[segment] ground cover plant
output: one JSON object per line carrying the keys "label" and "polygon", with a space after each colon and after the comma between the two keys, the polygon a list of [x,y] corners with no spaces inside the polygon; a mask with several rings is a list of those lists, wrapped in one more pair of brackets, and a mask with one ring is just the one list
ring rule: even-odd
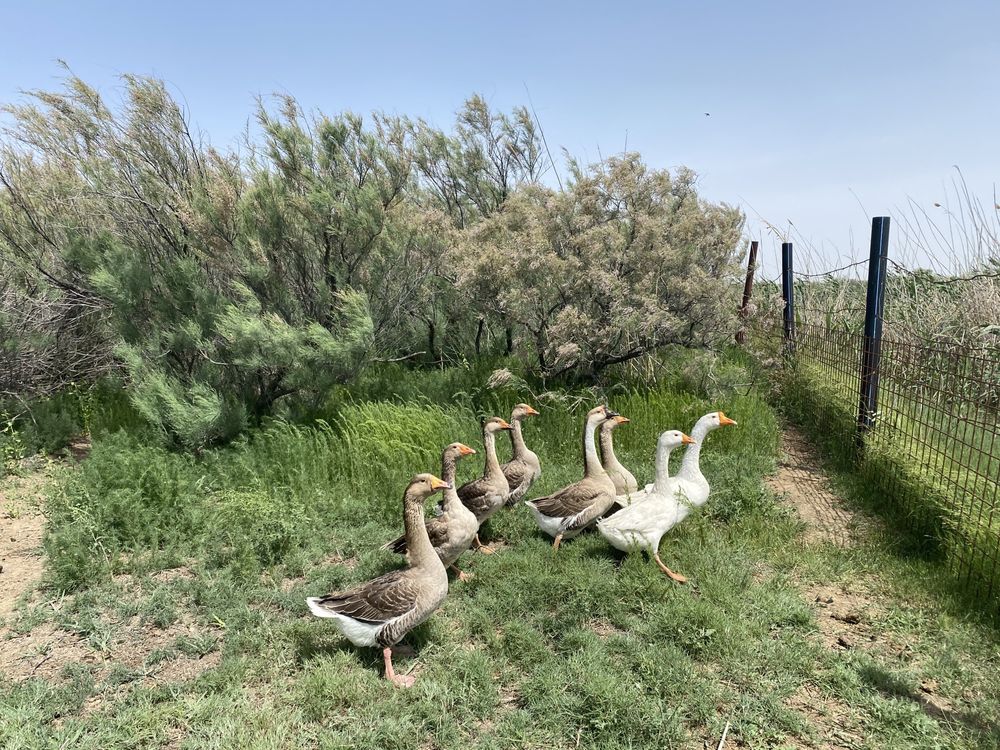
{"label": "ground cover plant", "polygon": [[[710,408],[723,408],[741,427],[713,434],[702,456],[715,493],[706,508],[667,537],[662,555],[695,583],[677,587],[640,556],[621,558],[593,533],[571,541],[555,556],[523,507],[496,516],[487,533],[500,551],[466,560],[473,581],[454,584],[444,608],[406,640],[416,653],[397,662],[420,677],[413,690],[395,690],[380,677],[378,653],[355,650],[325,622],[308,617],[303,599],[386,571],[399,561],[377,547],[400,531],[400,494],[410,473],[436,467],[441,446],[455,439],[477,445],[478,417],[510,410],[530,386],[509,373],[497,373],[492,389],[476,370],[371,372],[327,407],[323,422],[275,422],[198,457],[173,450],[153,430],[98,433],[90,457],[53,487],[48,498],[43,587],[6,621],[3,669],[14,677],[0,688],[0,744],[12,747],[698,747],[716,744],[728,722],[729,741],[752,747],[962,747],[997,738],[997,637],[941,596],[933,561],[905,557],[876,526],[850,548],[805,542],[800,523],[763,483],[777,456],[778,422],[767,402],[746,387],[746,373],[732,360],[709,364],[675,357],[653,389],[621,384],[603,391],[567,390],[531,394],[542,415],[528,424],[525,436],[544,462],[539,494],[579,476],[579,423],[588,406],[603,397],[634,421],[616,432],[619,458],[642,478],[651,476],[652,447],[661,428],[688,425]],[[826,641],[828,615],[815,602],[822,595],[849,602],[860,590],[873,597],[855,612],[866,638],[849,649]],[[476,465],[460,464],[460,480],[475,475]]]}

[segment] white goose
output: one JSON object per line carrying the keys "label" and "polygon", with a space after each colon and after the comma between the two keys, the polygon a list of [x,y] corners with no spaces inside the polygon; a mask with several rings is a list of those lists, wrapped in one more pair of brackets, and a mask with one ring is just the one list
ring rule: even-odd
{"label": "white goose", "polygon": [[[598,523],[598,530],[613,547],[626,552],[635,549],[643,550],[650,554],[662,571],[672,579],[681,583],[687,580],[684,576],[671,570],[660,559],[658,549],[661,538],[690,513],[691,508],[703,505],[709,497],[710,487],[699,467],[700,447],[710,431],[724,425],[736,425],[735,421],[727,417],[721,412],[713,412],[700,418],[693,429],[691,437],[675,430],[665,432],[659,437],[656,461],[656,481],[635,498],[631,505]],[[689,444],[677,477],[668,477],[668,462],[671,451],[682,444]]]}

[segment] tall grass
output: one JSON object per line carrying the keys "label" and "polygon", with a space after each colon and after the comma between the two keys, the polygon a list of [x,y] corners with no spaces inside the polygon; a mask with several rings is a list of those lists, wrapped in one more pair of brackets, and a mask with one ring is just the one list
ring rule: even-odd
{"label": "tall grass", "polygon": [[50,454],[59,453],[76,437],[104,436],[120,429],[127,429],[136,434],[142,433],[149,439],[151,433],[131,406],[120,382],[109,379],[97,383],[73,386],[57,394],[27,401],[10,398],[0,400],[0,453],[5,459],[0,471],[1,477],[5,466],[8,471],[15,471],[19,460],[40,452]]}
{"label": "tall grass", "polygon": [[[276,421],[228,446],[195,457],[170,450],[160,442],[123,431],[96,439],[93,452],[78,472],[71,474],[50,504],[47,538],[49,584],[59,590],[77,589],[126,569],[166,567],[186,558],[202,559],[245,576],[267,567],[315,555],[342,542],[352,554],[359,542],[352,532],[359,528],[387,535],[399,529],[401,491],[411,474],[438,470],[441,448],[454,440],[480,446],[480,418],[491,413],[505,415],[526,396],[518,384],[486,389],[475,371],[414,373],[405,378],[389,367],[390,380],[376,372],[329,410],[330,418],[302,425]],[[758,397],[728,394],[717,400],[661,386],[652,389],[631,387],[612,396],[613,407],[634,421],[616,433],[619,457],[641,477],[650,479],[656,437],[664,428],[687,428],[709,409],[726,407],[748,423],[742,431],[720,431],[705,454],[706,473],[728,476],[714,503],[715,511],[732,518],[762,500],[758,477],[773,458],[777,428],[772,414]],[[543,415],[526,423],[526,438],[545,466],[540,492],[576,480],[581,472],[580,433],[584,413],[604,394],[587,390],[533,393]],[[482,455],[461,464],[459,482],[472,478],[482,470]],[[374,384],[397,383],[388,400],[369,400]],[[501,454],[510,450],[501,439]]]}

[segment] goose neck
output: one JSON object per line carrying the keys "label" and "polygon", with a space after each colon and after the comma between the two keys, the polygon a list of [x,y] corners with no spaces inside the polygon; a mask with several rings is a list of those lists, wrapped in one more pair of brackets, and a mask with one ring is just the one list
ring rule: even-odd
{"label": "goose neck", "polygon": [[423,508],[423,496],[409,490],[404,498],[404,530],[411,567],[422,567],[427,565],[433,560],[438,560],[430,541],[425,523]]}
{"label": "goose neck", "polygon": [[495,433],[492,431],[484,431],[483,437],[486,456],[486,474],[489,476],[496,476],[502,472],[496,451]]}
{"label": "goose neck", "polygon": [[461,504],[457,493],[456,484],[456,468],[457,460],[455,456],[446,453],[442,459],[442,470],[441,477],[445,482],[449,483],[451,487],[443,491],[443,507],[446,512],[451,511]]}
{"label": "goose neck", "polygon": [[518,417],[511,420],[512,428],[511,433],[511,439],[514,458],[522,458],[525,454],[527,450],[523,437],[522,430],[522,418]]}
{"label": "goose neck", "polygon": [[669,481],[669,458],[675,446],[667,443],[658,446],[655,462],[655,472],[654,485],[658,492],[665,492]]}
{"label": "goose neck", "polygon": [[681,466],[678,473],[678,477],[691,480],[703,479],[699,464],[701,447],[710,430],[710,426],[708,422],[700,420],[693,428],[691,434],[694,443],[688,445],[685,451]]}
{"label": "goose neck", "polygon": [[583,448],[585,471],[585,476],[590,477],[600,475],[604,470],[598,457],[595,442],[594,433],[597,425],[595,420],[588,419],[585,424],[583,439]]}
{"label": "goose neck", "polygon": [[600,448],[605,468],[619,465],[613,446],[612,428],[602,425],[600,432]]}

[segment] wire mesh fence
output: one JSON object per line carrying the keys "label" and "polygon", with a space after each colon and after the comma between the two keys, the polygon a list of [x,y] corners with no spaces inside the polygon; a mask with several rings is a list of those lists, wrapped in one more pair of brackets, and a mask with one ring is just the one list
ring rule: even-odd
{"label": "wire mesh fence", "polygon": [[[930,340],[915,335],[905,321],[881,314],[876,371],[877,406],[867,415],[863,384],[867,325],[865,301],[869,297],[870,282],[824,274],[800,274],[792,277],[794,330],[788,334],[784,303],[764,307],[755,332],[759,346],[784,371],[782,395],[789,415],[809,429],[824,447],[853,464],[865,481],[866,495],[909,533],[922,550],[944,561],[964,590],[995,615],[1000,613],[1000,336],[979,336],[974,341]],[[880,293],[890,295],[889,311],[898,306],[892,295],[907,294],[910,287],[899,282],[912,272],[891,263]],[[778,296],[774,284],[760,291]],[[787,344],[788,335],[794,336],[794,348]]]}

